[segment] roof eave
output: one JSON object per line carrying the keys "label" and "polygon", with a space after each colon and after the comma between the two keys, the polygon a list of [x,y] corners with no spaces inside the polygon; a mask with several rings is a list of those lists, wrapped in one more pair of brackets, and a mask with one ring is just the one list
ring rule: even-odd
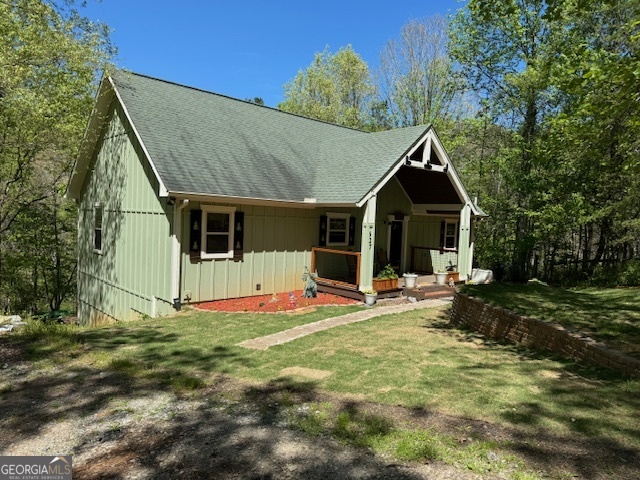
{"label": "roof eave", "polygon": [[74,167],[70,176],[65,197],[78,200],[81,195],[83,186],[86,179],[100,134],[107,119],[112,100],[117,99],[132,129],[159,184],[159,197],[168,197],[168,191],[158,172],[156,167],[119,93],[115,84],[110,76],[106,76],[101,80],[94,105]]}
{"label": "roof eave", "polygon": [[300,200],[280,199],[237,196],[214,194],[198,192],[178,191],[169,191],[168,196],[172,197],[189,199],[194,201],[230,203],[252,205],[264,205],[284,207],[307,208],[327,207],[346,208],[357,207],[357,203],[343,202],[326,202],[318,201],[312,198]]}
{"label": "roof eave", "polygon": [[100,83],[96,96],[93,108],[89,118],[76,160],[68,181],[65,198],[75,199],[79,199],[95,148],[108,113],[113,97],[113,93],[110,88],[107,77],[103,77]]}
{"label": "roof eave", "polygon": [[109,75],[108,80],[119,102],[136,138],[143,151],[148,162],[158,182],[159,187],[159,191],[158,193],[159,197],[168,197],[169,193],[148,150],[141,136],[138,131],[134,122],[112,78]]}

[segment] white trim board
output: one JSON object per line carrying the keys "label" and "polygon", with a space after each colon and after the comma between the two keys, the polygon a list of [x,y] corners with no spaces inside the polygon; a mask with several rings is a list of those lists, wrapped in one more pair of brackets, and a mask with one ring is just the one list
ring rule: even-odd
{"label": "white trim board", "polygon": [[[426,160],[423,155],[423,165],[430,160],[430,154],[432,146],[442,163],[443,172],[449,179],[452,183],[456,192],[461,200],[461,205],[470,204],[474,214],[478,214],[456,171],[438,137],[432,126],[429,126],[412,148],[400,159],[395,164],[385,176],[376,185],[370,192],[357,203],[357,207],[362,207],[368,199],[377,194],[396,174],[401,167],[406,164],[407,159],[424,143],[425,145],[425,151],[428,151]],[[444,172],[444,166],[448,166],[447,172]],[[411,161],[412,166],[417,161]]]}
{"label": "white trim board", "polygon": [[168,197],[168,191],[162,180],[154,163],[128,111],[126,106],[111,77],[109,75],[108,80],[113,90],[134,133],[154,173],[159,184],[159,197]]}

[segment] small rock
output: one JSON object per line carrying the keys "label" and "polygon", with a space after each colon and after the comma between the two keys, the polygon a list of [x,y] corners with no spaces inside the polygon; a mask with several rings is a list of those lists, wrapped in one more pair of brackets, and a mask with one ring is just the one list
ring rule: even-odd
{"label": "small rock", "polygon": [[10,366],[6,363],[4,364],[3,364],[2,368],[5,369],[6,369]]}
{"label": "small rock", "polygon": [[489,461],[493,462],[497,462],[499,458],[497,454],[495,452],[491,452],[491,451],[487,453],[487,457]]}

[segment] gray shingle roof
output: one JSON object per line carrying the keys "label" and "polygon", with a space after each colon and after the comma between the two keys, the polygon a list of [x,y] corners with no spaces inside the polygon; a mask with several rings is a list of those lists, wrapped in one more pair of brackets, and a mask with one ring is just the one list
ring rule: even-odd
{"label": "gray shingle roof", "polygon": [[318,203],[358,203],[429,128],[424,126],[407,128],[375,133],[368,133],[294,115],[208,92],[136,74],[120,71],[113,74],[112,79],[168,192],[217,195],[301,202],[306,198],[315,198]]}

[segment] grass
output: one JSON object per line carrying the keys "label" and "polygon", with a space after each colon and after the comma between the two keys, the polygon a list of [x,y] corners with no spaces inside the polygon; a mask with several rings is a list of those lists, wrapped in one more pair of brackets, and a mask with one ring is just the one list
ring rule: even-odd
{"label": "grass", "polygon": [[330,435],[347,444],[362,447],[366,447],[388,456],[404,461],[432,462],[437,461],[459,466],[477,473],[496,473],[510,470],[536,478],[526,468],[523,463],[513,455],[505,452],[502,445],[493,441],[471,440],[462,443],[451,435],[439,433],[432,429],[416,428],[400,428],[387,418],[376,414],[364,413],[353,407],[348,407],[338,411],[331,405],[326,403],[319,405],[311,405],[310,409],[290,419],[290,424],[311,435]]}
{"label": "grass", "polygon": [[[51,326],[31,326],[19,334],[27,343],[29,356],[43,367],[54,364],[116,371],[145,387],[170,388],[177,392],[198,391],[221,374],[266,385],[279,381],[283,386],[278,408],[295,408],[296,401],[287,385],[305,383],[309,388],[342,394],[358,402],[367,401],[410,408],[418,412],[436,411],[460,418],[481,420],[502,426],[524,438],[537,439],[542,430],[577,442],[595,439],[627,449],[640,449],[640,424],[636,421],[640,405],[640,383],[566,361],[495,342],[448,326],[443,309],[420,310],[382,317],[317,333],[262,352],[235,346],[241,341],[356,310],[361,307],[325,307],[303,315],[230,314],[210,312],[192,312],[172,317],[91,329]],[[310,434],[329,434],[345,442],[386,452],[402,460],[437,459],[480,472],[508,469],[512,478],[536,478],[506,453],[508,445],[497,445],[475,437],[471,443],[459,444],[453,437],[426,429],[398,426],[383,418],[352,410],[333,411],[321,405],[293,423]],[[322,371],[318,378],[282,376],[285,368],[303,372]],[[489,461],[489,453],[498,450],[500,461]]]}
{"label": "grass", "polygon": [[640,288],[595,288],[565,289],[550,287],[538,284],[519,285],[495,283],[490,285],[465,286],[463,291],[491,303],[528,316],[556,322],[568,328],[587,333],[594,338],[629,355],[640,358]]}

